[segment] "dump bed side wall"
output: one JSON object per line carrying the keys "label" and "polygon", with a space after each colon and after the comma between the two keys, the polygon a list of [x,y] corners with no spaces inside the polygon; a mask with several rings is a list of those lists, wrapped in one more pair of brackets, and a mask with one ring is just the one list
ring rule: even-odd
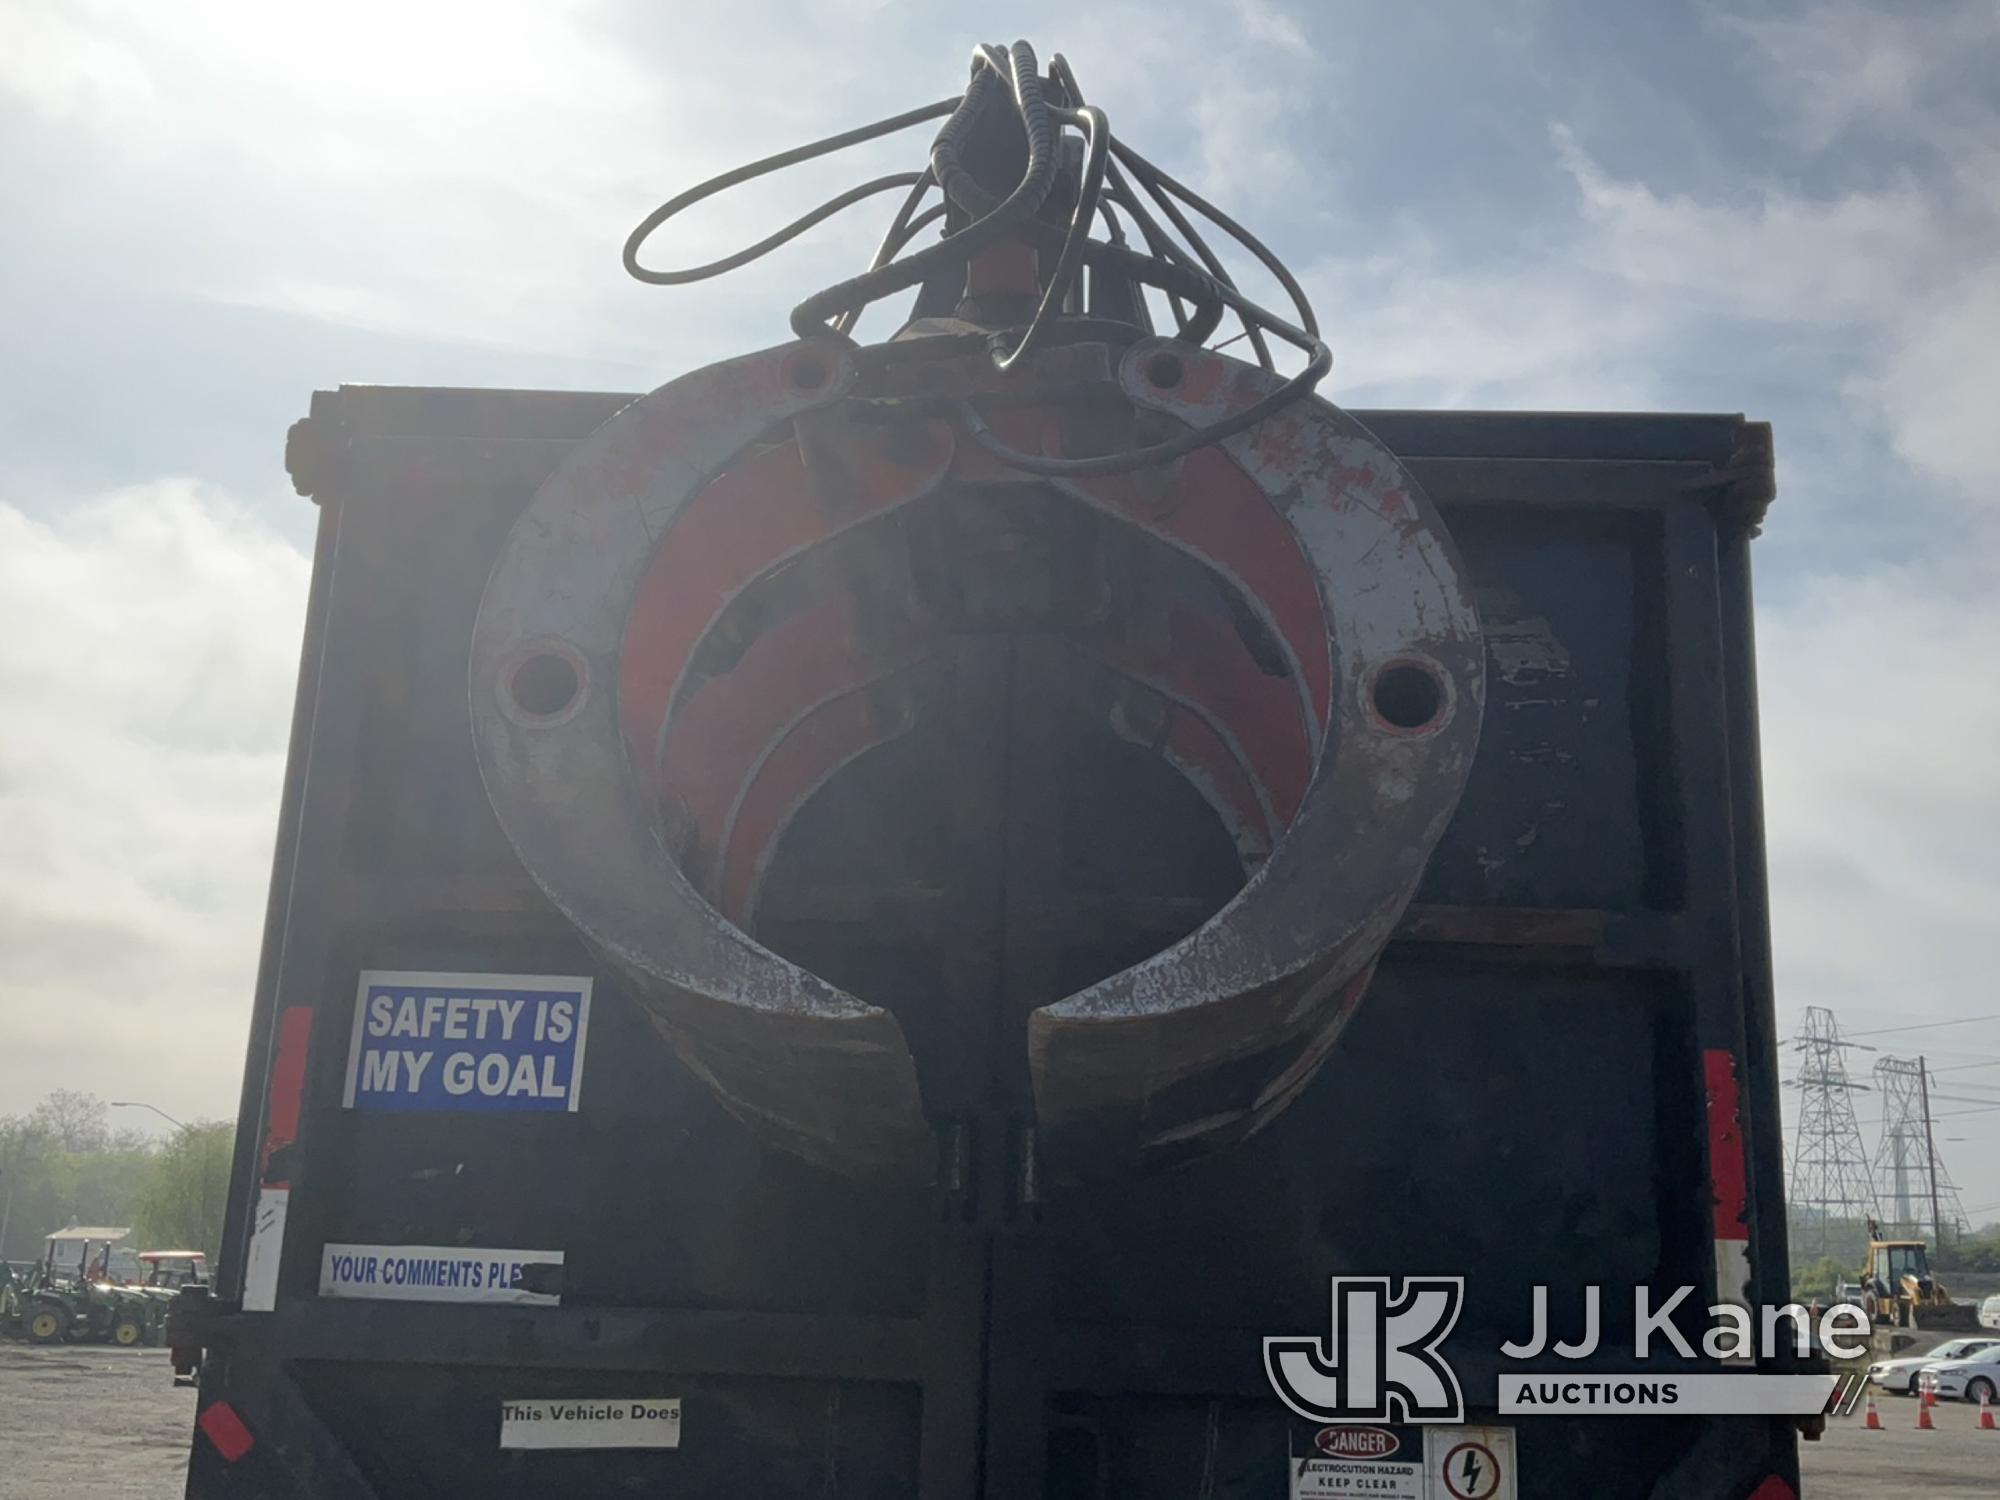
{"label": "dump bed side wall", "polygon": [[[1781,1301],[1785,1261],[1750,645],[1743,455],[1760,431],[1736,418],[1362,412],[1445,511],[1477,593],[1490,644],[1485,741],[1460,811],[1353,1027],[1298,1105],[1249,1145],[1176,1174],[1073,1190],[1039,1225],[1020,1215],[941,1224],[928,1197],[840,1181],[764,1147],[723,1114],[538,893],[497,828],[472,760],[464,682],[473,611],[507,528],[563,453],[627,397],[353,387],[321,395],[293,441],[293,471],[321,505],[320,534],[218,1295],[271,1307],[222,1317],[202,1401],[244,1422],[251,1448],[197,1436],[189,1494],[533,1494],[671,1484],[673,1494],[1016,1495],[1281,1496],[1288,1421],[1262,1380],[1261,1336],[1322,1330],[1329,1274],[1467,1271],[1469,1304],[1449,1347],[1474,1407],[1491,1406],[1500,1340],[1524,1335],[1529,1286],[1555,1284],[1557,1336],[1579,1332],[1582,1284],[1717,1287]],[[371,1115],[342,1107],[357,975],[389,970],[592,976],[595,986],[582,1109],[519,1115]],[[1795,1473],[1789,1431],[1760,1421],[1539,1419],[1520,1424],[1522,1495],[1718,1495]],[[564,1252],[560,1307],[477,1307],[321,1299],[322,1245],[534,1246]],[[686,1436],[673,1452],[501,1454],[496,1443],[501,1400],[622,1395],[680,1399]],[[1630,1305],[1607,1297],[1603,1368],[1629,1343]],[[1721,1085],[1741,1098],[1735,1130],[1718,1129]]]}

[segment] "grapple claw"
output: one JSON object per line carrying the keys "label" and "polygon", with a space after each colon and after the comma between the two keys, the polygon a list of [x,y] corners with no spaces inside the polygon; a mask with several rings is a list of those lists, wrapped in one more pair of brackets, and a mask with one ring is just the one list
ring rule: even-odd
{"label": "grapple claw", "polygon": [[[1223,442],[1123,475],[1067,479],[1024,473],[966,437],[950,411],[969,402],[987,431],[1044,452],[1147,430],[1210,427],[1268,397],[1278,378],[1224,356],[1162,340],[1058,345],[1006,377],[946,337],[917,340],[866,369],[845,349],[810,341],[701,370],[633,404],[575,450],[522,517],[484,595],[471,660],[472,715],[488,792],[523,861],[729,1107],[795,1151],[843,1171],[928,1171],[944,1066],[909,1046],[911,1003],[839,986],[763,945],[765,890],[803,816],[888,745],[933,733],[972,699],[1006,691],[1013,708],[929,758],[926,775],[865,808],[843,897],[857,943],[894,900],[932,901],[935,949],[987,923],[1007,979],[926,1000],[1000,1016],[988,1071],[1028,1077],[1045,1159],[1076,1174],[1179,1157],[1257,1129],[1308,1079],[1355,1003],[1459,796],[1477,738],[1482,687],[1479,627],[1439,520],[1401,465],[1362,429],[1325,402],[1303,401]],[[1136,745],[1176,772],[1226,838],[1224,894],[1181,898],[1167,929],[1109,914],[1082,971],[1019,930],[1040,911],[1055,928],[1075,919],[1061,870],[1031,871],[1009,822],[1061,823],[1064,768],[1086,754],[1062,734]],[[954,823],[960,805],[998,810],[952,846],[953,863],[889,874],[860,847],[912,837],[902,819]],[[1006,747],[1037,712],[1061,723],[1037,781]],[[1138,933],[1151,930],[1159,950],[1131,962]]]}

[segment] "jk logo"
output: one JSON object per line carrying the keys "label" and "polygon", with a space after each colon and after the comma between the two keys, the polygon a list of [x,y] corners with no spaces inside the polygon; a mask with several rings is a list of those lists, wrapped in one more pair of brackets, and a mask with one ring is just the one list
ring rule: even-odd
{"label": "jk logo", "polygon": [[1392,1300],[1390,1277],[1336,1277],[1331,1279],[1331,1327],[1324,1341],[1308,1337],[1271,1337],[1264,1340],[1266,1372],[1275,1392],[1290,1410],[1311,1421],[1463,1422],[1465,1406],[1456,1375],[1436,1351],[1459,1317],[1464,1293],[1464,1277],[1412,1277],[1403,1279],[1401,1293]]}

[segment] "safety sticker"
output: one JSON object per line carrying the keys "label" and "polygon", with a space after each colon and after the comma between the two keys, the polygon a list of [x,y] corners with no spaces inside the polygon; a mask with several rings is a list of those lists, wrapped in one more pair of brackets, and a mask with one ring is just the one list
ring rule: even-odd
{"label": "safety sticker", "polygon": [[345,1107],[368,1111],[574,1111],[579,1107],[592,980],[581,977],[369,971],[360,975],[345,1086]]}
{"label": "safety sticker", "polygon": [[1323,1500],[1326,1496],[1351,1500],[1517,1500],[1514,1429],[1496,1426],[1346,1424],[1295,1430],[1290,1460],[1290,1500]]}
{"label": "safety sticker", "polygon": [[1423,1439],[1415,1427],[1347,1424],[1320,1428],[1302,1441],[1294,1440],[1290,1469],[1290,1500],[1321,1500],[1325,1497],[1364,1497],[1368,1500],[1426,1500]]}
{"label": "safety sticker", "polygon": [[677,1448],[680,1442],[681,1408],[680,1398],[618,1399],[585,1398],[560,1400],[507,1400],[501,1404],[500,1448],[514,1450]]}
{"label": "safety sticker", "polygon": [[1425,1434],[1426,1463],[1429,1500],[1517,1500],[1514,1428],[1502,1426],[1429,1427]]}
{"label": "safety sticker", "polygon": [[561,1300],[562,1251],[409,1245],[342,1244],[323,1246],[319,1292],[323,1298],[557,1306]]}

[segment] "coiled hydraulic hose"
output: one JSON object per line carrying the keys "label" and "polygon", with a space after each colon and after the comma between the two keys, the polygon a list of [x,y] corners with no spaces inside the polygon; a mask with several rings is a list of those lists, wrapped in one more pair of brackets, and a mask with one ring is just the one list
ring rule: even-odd
{"label": "coiled hydraulic hose", "polygon": [[[1010,448],[968,404],[959,412],[974,440],[1001,460],[1025,472],[1070,477],[1104,476],[1162,463],[1245,430],[1310,394],[1331,367],[1331,357],[1304,289],[1281,259],[1239,223],[1114,136],[1104,111],[1086,103],[1069,64],[1057,53],[1044,79],[1031,45],[1019,40],[1008,48],[982,44],[973,54],[971,78],[964,93],[753,162],[704,181],[655,209],[634,229],[623,249],[624,266],[637,280],[684,286],[749,264],[859,201],[900,188],[906,194],[869,268],[806,297],[790,315],[795,335],[846,339],[868,305],[920,285],[948,266],[961,266],[1011,235],[1054,236],[1038,216],[1057,182],[1064,132],[1075,130],[1083,139],[1083,162],[1074,206],[1037,308],[1023,331],[996,333],[991,354],[998,370],[1014,370],[1038,346],[1088,264],[1165,293],[1181,340],[1208,343],[1227,314],[1233,314],[1252,350],[1263,369],[1276,369],[1268,340],[1273,337],[1304,352],[1304,365],[1277,389],[1228,419],[1137,449],[1086,458],[1054,458]],[[751,246],[701,266],[663,271],[640,264],[639,251],[657,229],[692,205],[742,183],[936,119],[943,119],[925,170],[877,177],[840,193]],[[991,109],[1011,109],[1028,143],[1020,181],[1002,198],[989,194],[963,165],[961,150]],[[1293,304],[1294,323],[1242,294],[1189,215],[1205,218],[1251,255],[1277,280]],[[917,234],[946,215],[948,203],[970,216],[968,223],[921,250],[907,251]],[[1120,228],[1119,211],[1131,219],[1146,249],[1132,249]],[[923,208],[933,188],[947,201]],[[1091,236],[1100,219],[1110,238]]]}

